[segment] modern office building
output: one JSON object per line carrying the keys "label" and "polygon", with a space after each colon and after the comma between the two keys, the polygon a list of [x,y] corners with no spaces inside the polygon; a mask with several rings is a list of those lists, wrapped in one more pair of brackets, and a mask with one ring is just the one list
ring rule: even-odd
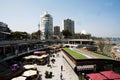
{"label": "modern office building", "polygon": [[45,11],[44,15],[41,16],[40,29],[42,31],[42,35],[41,39],[43,40],[44,39],[51,39],[53,34],[53,19],[51,15],[46,12]]}
{"label": "modern office building", "polygon": [[60,26],[54,26],[54,35],[55,35],[59,36],[60,34]]}
{"label": "modern office building", "polygon": [[0,22],[0,40],[6,40],[10,38],[10,29],[9,29],[7,24],[2,22]]}
{"label": "modern office building", "polygon": [[74,35],[75,31],[74,33],[74,21],[70,19],[66,19],[62,21],[64,22],[62,23],[64,30],[68,30],[70,32],[72,33],[70,34]]}

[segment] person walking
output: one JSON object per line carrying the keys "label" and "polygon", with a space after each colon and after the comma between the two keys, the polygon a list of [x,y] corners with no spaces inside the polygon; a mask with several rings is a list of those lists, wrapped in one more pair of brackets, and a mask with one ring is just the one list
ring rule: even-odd
{"label": "person walking", "polygon": [[62,72],[60,75],[60,79],[62,80],[63,74],[62,76]]}
{"label": "person walking", "polygon": [[61,71],[63,71],[63,65],[61,65]]}
{"label": "person walking", "polygon": [[42,80],[42,75],[39,74],[38,80]]}

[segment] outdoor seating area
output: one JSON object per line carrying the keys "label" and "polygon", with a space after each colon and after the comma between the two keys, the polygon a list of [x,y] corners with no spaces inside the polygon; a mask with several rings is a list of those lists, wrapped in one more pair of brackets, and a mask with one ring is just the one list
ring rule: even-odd
{"label": "outdoor seating area", "polygon": [[54,46],[49,46],[50,52],[52,53],[56,53],[60,51],[61,45],[52,45]]}
{"label": "outdoor seating area", "polygon": [[102,80],[120,80],[120,74],[116,73],[113,71],[101,71],[103,72],[95,73],[86,74],[86,79],[89,80],[97,80],[95,79]]}
{"label": "outdoor seating area", "polygon": [[48,55],[46,54],[39,56],[37,55],[33,55],[25,56],[23,59],[24,62],[22,63],[27,64],[32,64],[37,63],[35,64],[43,65],[47,63],[48,59]]}
{"label": "outdoor seating area", "polygon": [[[0,72],[0,79],[5,80],[12,80],[10,79],[15,80],[37,80],[37,79],[39,76],[39,72],[37,71],[37,67],[34,65],[32,64],[37,64],[42,65],[46,64],[48,60],[48,56],[45,51],[41,51],[41,54],[39,55],[37,55],[33,53],[35,55],[30,55],[22,57],[20,57],[7,61],[0,64],[0,69],[1,67]],[[33,73],[35,74],[32,74]]]}
{"label": "outdoor seating area", "polygon": [[25,65],[24,64],[22,73],[17,76],[13,77],[12,76],[12,80],[37,80],[39,76],[39,73],[36,66],[34,65],[32,65],[28,64],[30,65]]}

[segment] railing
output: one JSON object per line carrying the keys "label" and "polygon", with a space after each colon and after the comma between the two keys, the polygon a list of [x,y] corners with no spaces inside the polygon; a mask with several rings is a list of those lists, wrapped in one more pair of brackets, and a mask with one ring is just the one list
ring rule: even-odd
{"label": "railing", "polygon": [[29,50],[28,52],[28,50],[24,52],[19,53],[9,56],[7,56],[1,59],[0,62],[2,62],[16,57],[27,54],[31,53],[35,51],[44,49],[46,48],[39,48],[37,49]]}

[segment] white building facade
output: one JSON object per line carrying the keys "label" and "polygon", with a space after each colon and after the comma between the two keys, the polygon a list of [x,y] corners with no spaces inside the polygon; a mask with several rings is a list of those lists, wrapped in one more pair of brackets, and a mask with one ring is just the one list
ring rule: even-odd
{"label": "white building facade", "polygon": [[40,29],[42,33],[41,40],[47,39],[51,39],[53,34],[53,19],[51,15],[46,12],[45,11],[44,15],[41,16],[40,27]]}

